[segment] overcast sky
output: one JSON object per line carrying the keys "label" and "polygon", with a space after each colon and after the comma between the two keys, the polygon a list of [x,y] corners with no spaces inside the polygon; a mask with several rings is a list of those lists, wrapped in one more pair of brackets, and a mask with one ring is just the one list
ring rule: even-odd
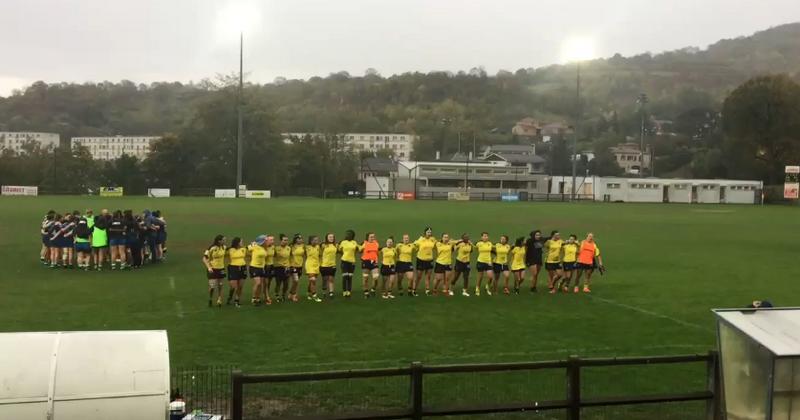
{"label": "overcast sky", "polygon": [[[704,47],[722,38],[731,38],[800,19],[800,0],[338,0],[238,0],[0,0],[0,97],[37,80],[78,82],[128,79],[136,82],[196,80],[238,70],[237,20],[245,27],[245,67],[251,81],[270,82],[277,76],[301,79],[342,70],[359,75],[372,66],[384,75],[409,71],[464,70],[483,65],[491,75],[498,70],[540,66],[562,61],[562,45],[574,36],[593,40],[596,56],[631,55],[646,51],[657,52],[690,46]],[[244,18],[235,18],[239,9]]]}

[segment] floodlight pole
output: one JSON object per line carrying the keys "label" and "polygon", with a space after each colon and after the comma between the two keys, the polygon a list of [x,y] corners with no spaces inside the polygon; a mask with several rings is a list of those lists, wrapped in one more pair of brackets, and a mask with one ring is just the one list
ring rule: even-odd
{"label": "floodlight pole", "polygon": [[236,186],[237,196],[239,193],[239,186],[242,185],[242,171],[243,149],[242,138],[243,124],[242,109],[243,87],[243,32],[240,32],[240,56],[239,81],[237,97],[237,116],[238,120],[237,135],[237,163]]}
{"label": "floodlight pole", "polygon": [[576,61],[576,117],[572,148],[572,172],[571,195],[571,201],[574,201],[576,196],[576,185],[577,161],[576,157],[577,153],[577,140],[579,135],[581,116],[581,106],[580,91],[581,87],[580,70],[580,61]]}

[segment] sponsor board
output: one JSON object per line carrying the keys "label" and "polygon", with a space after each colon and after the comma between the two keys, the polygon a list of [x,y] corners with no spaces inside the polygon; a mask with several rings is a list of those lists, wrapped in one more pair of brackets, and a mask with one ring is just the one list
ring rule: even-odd
{"label": "sponsor board", "polygon": [[124,187],[99,187],[99,195],[102,197],[122,197],[124,194]]}
{"label": "sponsor board", "polygon": [[785,172],[784,199],[798,199],[800,195],[800,166],[785,166]]}
{"label": "sponsor board", "polygon": [[515,202],[520,200],[519,195],[517,194],[502,194],[501,197],[501,201],[508,202]]}
{"label": "sponsor board", "polygon": [[236,190],[234,189],[215,189],[215,193],[214,197],[217,198],[236,198]]}
{"label": "sponsor board", "polygon": [[463,201],[468,201],[470,198],[469,193],[465,192],[448,192],[448,200]]}
{"label": "sponsor board", "polygon": [[243,184],[238,186],[238,197],[245,197],[246,195],[247,190],[247,186]]}
{"label": "sponsor board", "polygon": [[170,189],[166,188],[149,188],[148,191],[148,197],[157,198],[165,198],[170,197],[171,193]]}
{"label": "sponsor board", "polygon": [[405,200],[403,201],[411,200],[415,200],[415,196],[413,192],[397,192],[396,195],[396,199],[399,200]]}
{"label": "sponsor board", "polygon": [[8,186],[4,185],[2,188],[2,196],[38,196],[38,186]]}
{"label": "sponsor board", "polygon": [[269,190],[247,190],[245,193],[244,197],[247,198],[263,198],[267,199],[271,198],[271,191]]}

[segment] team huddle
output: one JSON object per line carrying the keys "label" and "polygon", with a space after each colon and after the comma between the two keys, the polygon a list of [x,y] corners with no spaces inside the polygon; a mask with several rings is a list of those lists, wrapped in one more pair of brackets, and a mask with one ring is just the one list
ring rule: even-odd
{"label": "team huddle", "polygon": [[[335,281],[338,259],[341,272],[342,297],[351,298],[356,264],[360,259],[363,296],[367,298],[379,295],[384,299],[394,299],[396,294],[415,297],[423,282],[425,295],[453,296],[453,289],[462,281],[461,295],[469,297],[472,253],[477,253],[475,268],[477,275],[474,291],[475,296],[497,294],[502,280],[502,294],[518,294],[530,271],[530,292],[536,292],[539,273],[546,270],[549,293],[589,293],[594,270],[604,272],[600,251],[591,232],[580,242],[574,234],[563,240],[558,230],[545,237],[538,230],[531,232],[529,238],[519,237],[511,244],[507,235],[501,235],[498,242],[492,242],[487,232],[482,232],[480,240],[473,242],[466,233],[459,239],[452,239],[446,233],[435,239],[431,228],[426,228],[422,236],[412,242],[408,234],[403,234],[399,244],[390,236],[381,245],[373,232],[367,233],[362,243],[355,242],[355,231],[347,230],[344,240],[338,242],[332,232],[323,238],[312,235],[306,241],[299,233],[290,238],[285,235],[260,235],[248,246],[238,237],[233,238],[229,247],[223,235],[217,235],[203,254],[202,260],[207,272],[209,298],[208,305],[212,307],[216,293],[216,304],[221,308],[223,299],[223,281],[227,277],[229,284],[227,304],[241,305],[245,278],[253,278],[251,304],[258,305],[286,301],[297,302],[300,280],[304,273],[307,278],[306,299],[320,303],[323,297],[335,297]],[[269,293],[274,282],[274,292]]]}
{"label": "team huddle", "polygon": [[158,210],[151,212],[147,209],[140,215],[134,215],[131,210],[117,210],[112,214],[105,209],[95,216],[90,208],[82,216],[78,210],[61,215],[52,210],[47,213],[42,222],[41,227],[42,248],[40,254],[40,260],[43,264],[52,268],[79,268],[87,271],[92,269],[100,271],[107,262],[111,269],[139,268],[148,260],[154,263],[162,261],[166,252],[166,221]]}

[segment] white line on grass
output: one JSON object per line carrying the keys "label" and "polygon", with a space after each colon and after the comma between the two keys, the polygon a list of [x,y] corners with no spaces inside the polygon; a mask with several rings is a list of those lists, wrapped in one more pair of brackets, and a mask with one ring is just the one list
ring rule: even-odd
{"label": "white line on grass", "polygon": [[622,303],[609,299],[602,298],[595,295],[587,295],[592,299],[612,305],[624,308],[655,317],[671,321],[686,327],[688,327],[706,332],[712,332],[714,331],[703,326],[685,321],[659,313],[638,307]]}
{"label": "white line on grass", "polygon": [[171,290],[175,290],[176,286],[175,285],[175,278],[172,276],[169,277],[169,282]]}
{"label": "white line on grass", "polygon": [[175,301],[176,311],[177,316],[178,318],[182,318],[184,317],[184,313],[181,301]]}

